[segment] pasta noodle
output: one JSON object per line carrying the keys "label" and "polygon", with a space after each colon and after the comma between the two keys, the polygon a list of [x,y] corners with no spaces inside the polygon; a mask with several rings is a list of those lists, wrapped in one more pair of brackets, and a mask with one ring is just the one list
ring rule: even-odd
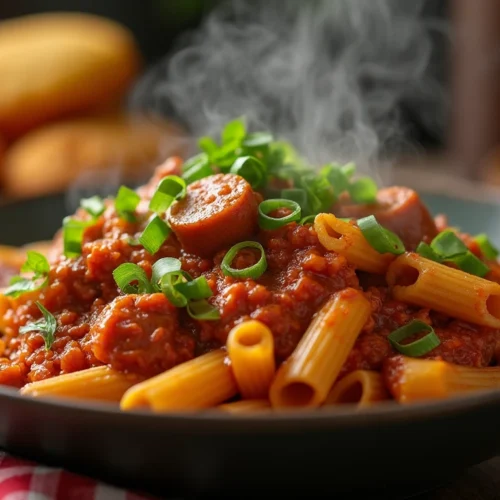
{"label": "pasta noodle", "polygon": [[235,326],[230,333],[227,340],[227,348],[233,372],[242,397],[249,399],[267,398],[270,385],[275,373],[274,346],[274,338],[268,327],[259,321],[251,320]]}
{"label": "pasta noodle", "polygon": [[394,255],[390,254],[380,254],[373,248],[369,244],[358,227],[346,221],[340,220],[332,214],[322,213],[315,217],[314,227],[320,242],[327,250],[333,251],[345,257],[347,261],[363,271],[379,274],[385,273],[390,262],[394,259]]}
{"label": "pasta noodle", "polygon": [[321,405],[324,401],[363,326],[369,317],[371,310],[370,304],[361,292],[350,288],[343,290],[330,299],[316,315],[299,343],[289,359],[282,364],[270,388],[270,399],[273,407],[316,407]]}
{"label": "pasta noodle", "polygon": [[21,394],[36,397],[57,397],[72,398],[119,402],[125,391],[140,381],[140,378],[132,374],[125,374],[112,369],[106,366],[101,366],[66,374],[43,380],[30,383],[24,386],[21,390]]}
{"label": "pasta noodle", "polygon": [[438,360],[429,360],[401,357],[398,363],[396,383],[392,384],[392,394],[399,403],[410,403],[422,400],[435,399],[441,399],[471,391],[500,388],[500,367],[473,368],[453,364]]}
{"label": "pasta noodle", "polygon": [[125,393],[120,404],[121,408],[125,410],[144,407],[148,407],[157,412],[201,409],[215,406],[229,399],[237,394],[237,387],[225,350],[219,349],[200,356],[177,366],[163,373],[134,386]]}
{"label": "pasta noodle", "polygon": [[331,405],[352,403],[360,407],[368,406],[383,400],[389,399],[389,394],[385,387],[382,377],[379,372],[364,370],[355,370],[344,377],[334,385],[327,397],[324,405]]}
{"label": "pasta noodle", "polygon": [[270,410],[271,406],[269,401],[265,399],[249,399],[247,400],[242,400],[223,404],[218,406],[217,408],[224,411],[235,414],[245,414],[251,412],[255,412],[263,410]]}
{"label": "pasta noodle", "polygon": [[392,289],[392,293],[395,299],[433,309],[457,318],[477,324],[500,329],[500,284],[492,282],[433,261],[426,259],[415,253],[407,253],[398,257],[390,266],[387,273],[387,282]]}

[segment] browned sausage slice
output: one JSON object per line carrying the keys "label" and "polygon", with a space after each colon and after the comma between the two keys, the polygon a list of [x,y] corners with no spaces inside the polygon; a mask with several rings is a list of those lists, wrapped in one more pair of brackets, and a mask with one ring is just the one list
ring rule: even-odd
{"label": "browned sausage slice", "polygon": [[414,250],[420,241],[429,242],[438,232],[434,220],[416,192],[408,187],[393,186],[379,190],[376,203],[369,205],[338,204],[334,208],[334,213],[340,217],[361,218],[370,215],[374,215],[379,223],[399,236],[403,241],[408,250]]}
{"label": "browned sausage slice", "polygon": [[167,216],[168,222],[186,252],[208,257],[213,255],[217,251],[249,238],[254,234],[257,226],[257,199],[250,185],[240,176],[232,174],[217,174],[202,179],[189,185],[187,189],[187,196],[170,207]]}

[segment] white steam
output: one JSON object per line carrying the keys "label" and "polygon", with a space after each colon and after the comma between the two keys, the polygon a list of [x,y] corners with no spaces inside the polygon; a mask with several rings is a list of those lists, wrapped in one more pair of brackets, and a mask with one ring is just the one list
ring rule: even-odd
{"label": "white steam", "polygon": [[173,111],[188,127],[195,136],[210,135],[217,137],[223,123],[244,114],[252,129],[269,129],[280,137],[292,141],[302,154],[314,163],[355,160],[361,169],[367,171],[380,161],[381,151],[398,148],[407,141],[399,116],[400,102],[411,103],[413,114],[434,127],[443,127],[443,88],[428,71],[433,47],[428,25],[420,16],[425,2],[420,0],[235,0],[220,5],[211,13],[202,27],[184,39],[180,49],[151,72],[136,89],[132,102],[143,106],[146,101],[156,109]]}

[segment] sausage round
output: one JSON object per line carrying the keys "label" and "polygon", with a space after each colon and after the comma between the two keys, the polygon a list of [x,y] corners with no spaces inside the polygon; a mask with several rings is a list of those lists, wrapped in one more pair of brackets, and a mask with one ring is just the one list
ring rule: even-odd
{"label": "sausage round", "polygon": [[380,224],[398,235],[404,242],[408,250],[414,250],[421,241],[429,242],[436,236],[438,232],[434,221],[429,212],[415,191],[406,187],[393,186],[378,191],[376,204],[367,205],[339,204],[334,208],[334,213],[340,217],[361,218],[370,215],[374,215]]}
{"label": "sausage round", "polygon": [[172,229],[186,252],[210,258],[217,251],[249,238],[255,233],[257,227],[258,209],[256,196],[248,182],[240,176],[232,174],[216,174],[204,178],[189,185],[187,189],[187,194],[185,198],[172,204],[167,213],[167,219]]}

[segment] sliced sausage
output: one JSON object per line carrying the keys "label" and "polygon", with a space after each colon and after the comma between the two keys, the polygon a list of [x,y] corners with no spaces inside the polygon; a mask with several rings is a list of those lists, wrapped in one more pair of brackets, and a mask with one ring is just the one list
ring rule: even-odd
{"label": "sliced sausage", "polygon": [[359,205],[349,204],[337,204],[333,211],[338,217],[350,217],[358,219],[370,215],[374,215],[379,223],[399,236],[403,241],[408,250],[414,250],[420,241],[430,242],[438,233],[434,220],[416,192],[410,188],[394,186],[379,190],[376,203]]}
{"label": "sliced sausage", "polygon": [[256,232],[258,209],[257,198],[248,182],[240,176],[232,174],[217,174],[202,179],[189,185],[187,191],[187,196],[170,207],[167,216],[168,222],[186,252],[206,257],[210,257],[221,249],[229,247],[236,243],[250,238]]}

